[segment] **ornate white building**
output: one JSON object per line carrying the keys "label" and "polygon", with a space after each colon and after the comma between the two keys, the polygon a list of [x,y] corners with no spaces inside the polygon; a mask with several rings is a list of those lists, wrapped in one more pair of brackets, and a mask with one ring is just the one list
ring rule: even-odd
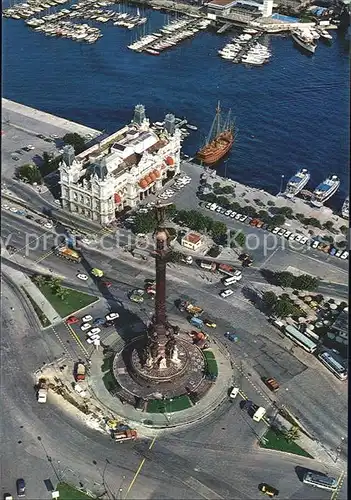
{"label": "ornate white building", "polygon": [[145,108],[141,105],[136,105],[132,123],[114,134],[106,138],[102,142],[75,156],[73,147],[68,145],[64,147],[63,159],[59,167],[60,177],[62,207],[68,211],[82,215],[103,225],[107,224],[115,220],[117,214],[127,207],[134,207],[149,194],[153,194],[160,190],[167,180],[179,173],[180,166],[181,135],[179,130],[175,128],[174,115],[166,115],[164,126],[152,126],[145,116]]}

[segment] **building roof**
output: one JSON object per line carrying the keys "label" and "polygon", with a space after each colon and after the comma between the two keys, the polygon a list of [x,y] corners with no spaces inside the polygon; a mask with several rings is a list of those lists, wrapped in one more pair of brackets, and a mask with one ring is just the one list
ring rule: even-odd
{"label": "building roof", "polygon": [[188,233],[184,238],[184,239],[193,244],[196,244],[201,240],[202,236],[196,233]]}
{"label": "building roof", "polygon": [[223,7],[227,6],[231,4],[235,4],[235,0],[213,0],[207,4],[210,6],[216,6]]}

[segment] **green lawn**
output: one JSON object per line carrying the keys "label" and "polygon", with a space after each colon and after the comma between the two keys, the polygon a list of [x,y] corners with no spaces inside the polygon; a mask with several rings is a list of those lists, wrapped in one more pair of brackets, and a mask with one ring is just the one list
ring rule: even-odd
{"label": "green lawn", "polygon": [[297,444],[294,442],[288,443],[285,438],[283,434],[279,430],[270,428],[267,432],[264,437],[268,442],[260,441],[260,447],[268,449],[271,449],[290,453],[310,458],[314,458],[304,450]]}
{"label": "green lawn", "polygon": [[32,298],[25,289],[23,286],[22,289],[31,303],[35,312],[36,313],[41,324],[44,327],[50,326],[51,324],[50,322],[43,312]]}
{"label": "green lawn", "polygon": [[215,359],[215,357],[212,351],[204,351],[203,353],[206,360],[208,374],[218,376],[218,368],[217,363]]}
{"label": "green lawn", "polygon": [[173,398],[172,400],[152,400],[148,402],[147,407],[147,412],[152,413],[170,413],[183,410],[191,407],[192,403],[187,395],[184,395]]}
{"label": "green lawn", "polygon": [[65,483],[59,483],[56,488],[59,492],[59,496],[60,500],[83,500],[87,499],[91,500],[92,497],[91,497],[84,493]]}
{"label": "green lawn", "polygon": [[39,287],[40,290],[60,316],[64,317],[68,316],[85,307],[93,303],[98,300],[98,297],[86,294],[69,288],[63,287],[62,288],[67,291],[67,297],[63,300],[57,296],[54,295],[49,285],[48,284],[44,284]]}

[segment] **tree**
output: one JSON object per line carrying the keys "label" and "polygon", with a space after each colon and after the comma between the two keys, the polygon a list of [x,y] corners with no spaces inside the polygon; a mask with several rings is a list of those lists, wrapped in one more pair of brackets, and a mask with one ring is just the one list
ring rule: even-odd
{"label": "tree", "polygon": [[281,226],[285,224],[285,218],[284,216],[280,214],[275,214],[271,219],[271,224],[277,226]]}
{"label": "tree", "polygon": [[148,214],[137,214],[134,223],[133,227],[133,231],[135,234],[144,233],[142,234],[147,234],[152,232],[156,229],[157,223],[156,217],[152,214],[150,213],[146,213]]}
{"label": "tree", "polygon": [[60,163],[62,158],[62,155],[58,156],[54,158],[51,156],[46,152],[43,152],[42,162],[39,168],[42,175],[44,177],[50,173],[51,173],[58,169]]}
{"label": "tree", "polygon": [[47,278],[45,276],[41,275],[35,275],[32,280],[39,288],[41,287],[47,282]]}
{"label": "tree", "polygon": [[241,213],[241,205],[239,203],[235,202],[233,202],[232,204],[231,202],[230,209],[236,212]]}
{"label": "tree", "polygon": [[346,235],[348,232],[348,227],[344,225],[343,224],[340,228],[340,231],[341,233]]}
{"label": "tree", "polygon": [[167,218],[171,220],[172,219],[174,218],[177,212],[176,205],[174,204],[172,204],[166,208],[166,214]]}
{"label": "tree", "polygon": [[217,241],[222,241],[225,236],[227,232],[227,228],[226,224],[220,221],[213,221],[211,230],[211,234],[214,241],[219,242]]}
{"label": "tree", "polygon": [[315,218],[311,217],[313,218],[307,218],[303,221],[305,225],[310,225],[319,228],[321,228],[321,225],[319,220]]}
{"label": "tree", "polygon": [[68,290],[62,287],[58,287],[54,293],[57,297],[59,297],[62,301],[66,298],[68,294]]}
{"label": "tree", "polygon": [[323,224],[323,228],[330,231],[332,229],[333,229],[334,224],[333,223],[332,221],[327,221]]}
{"label": "tree", "polygon": [[274,306],[273,309],[275,315],[281,318],[285,318],[288,316],[296,315],[299,311],[299,309],[294,306],[289,300],[278,300]]}
{"label": "tree", "polygon": [[278,300],[278,298],[275,293],[271,291],[268,291],[263,293],[262,298],[264,305],[269,309],[275,308],[274,307]]}
{"label": "tree", "polygon": [[347,246],[347,242],[346,240],[342,240],[337,242],[337,246],[340,248],[345,248]]}
{"label": "tree", "polygon": [[[277,286],[280,286],[284,288],[293,286],[294,276],[292,273],[285,271],[281,272],[278,272],[274,273],[274,280]],[[296,288],[298,287],[293,287]]]}
{"label": "tree", "polygon": [[223,196],[219,196],[218,198],[217,196],[217,203],[224,208],[228,209],[231,205],[231,203],[227,198]]}
{"label": "tree", "polygon": [[213,185],[213,188],[216,189],[220,188],[220,183],[219,182],[215,182]]}
{"label": "tree", "polygon": [[296,213],[298,214],[295,214],[296,219],[300,220],[301,221],[305,219],[305,218],[304,214],[300,213]]}
{"label": "tree", "polygon": [[67,133],[63,138],[63,140],[65,144],[69,144],[73,146],[76,154],[78,154],[85,150],[85,139],[77,133]]}
{"label": "tree", "polygon": [[295,442],[299,437],[299,429],[298,427],[293,425],[289,430],[285,431],[284,436],[287,442],[290,443]]}
{"label": "tree", "polygon": [[38,184],[42,184],[42,176],[37,166],[32,164],[25,164],[23,165],[17,169],[16,173],[16,177],[22,180],[31,184],[37,183]]}
{"label": "tree", "polygon": [[230,238],[231,242],[230,246],[233,247],[244,247],[246,242],[246,235],[241,231],[232,230],[230,233]]}
{"label": "tree", "polygon": [[293,213],[293,210],[289,207],[283,207],[279,208],[277,213],[278,213],[287,217],[287,218],[291,218]]}
{"label": "tree", "polygon": [[307,290],[311,291],[315,290],[318,286],[320,281],[316,278],[307,274],[302,274],[302,275],[294,277],[293,276],[292,285],[293,287],[300,290]]}
{"label": "tree", "polygon": [[271,200],[268,200],[267,205],[270,206],[275,206],[275,202]]}
{"label": "tree", "polygon": [[222,193],[225,194],[232,194],[234,191],[234,187],[230,185],[227,185],[222,188]]}
{"label": "tree", "polygon": [[259,210],[257,216],[258,214],[258,218],[264,222],[267,223],[270,221],[270,217],[267,211],[263,210]]}

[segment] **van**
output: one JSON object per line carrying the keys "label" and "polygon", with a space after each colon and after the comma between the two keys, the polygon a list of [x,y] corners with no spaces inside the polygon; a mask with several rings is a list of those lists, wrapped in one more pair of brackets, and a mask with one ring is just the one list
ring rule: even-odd
{"label": "van", "polygon": [[256,422],[258,422],[265,416],[266,412],[265,408],[261,407],[259,407],[256,411],[253,416],[253,420]]}
{"label": "van", "polygon": [[279,329],[282,330],[285,325],[286,324],[281,321],[277,319],[273,319],[272,322],[273,325]]}
{"label": "van", "polygon": [[223,280],[223,284],[226,286],[228,286],[234,283],[235,283],[241,279],[241,275],[237,276],[231,276]]}

